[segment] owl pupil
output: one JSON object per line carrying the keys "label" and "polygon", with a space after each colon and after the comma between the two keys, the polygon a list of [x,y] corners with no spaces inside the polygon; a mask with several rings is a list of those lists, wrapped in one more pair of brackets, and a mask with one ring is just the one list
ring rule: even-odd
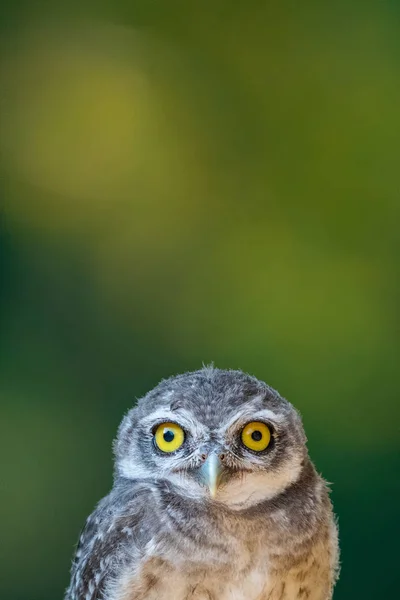
{"label": "owl pupil", "polygon": [[165,442],[169,443],[173,441],[174,437],[174,433],[170,430],[166,430],[163,434],[163,438]]}
{"label": "owl pupil", "polygon": [[259,431],[253,431],[251,435],[252,439],[255,441],[260,441],[262,438],[262,433]]}

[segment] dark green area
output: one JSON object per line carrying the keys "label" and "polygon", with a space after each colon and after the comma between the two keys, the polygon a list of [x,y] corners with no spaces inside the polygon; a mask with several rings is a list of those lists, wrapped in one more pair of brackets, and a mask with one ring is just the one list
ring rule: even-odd
{"label": "dark green area", "polygon": [[400,13],[398,3],[245,2],[109,1],[59,3],[15,1],[0,4],[2,38],[1,99],[2,212],[0,234],[1,336],[0,341],[1,447],[0,510],[2,517],[0,552],[0,597],[5,600],[54,600],[63,596],[74,546],[83,521],[112,483],[111,443],[123,413],[161,378],[214,361],[217,366],[244,369],[267,381],[295,404],[303,415],[312,457],[329,482],[340,526],[342,569],[335,600],[394,598],[396,594],[399,488],[399,326]]}

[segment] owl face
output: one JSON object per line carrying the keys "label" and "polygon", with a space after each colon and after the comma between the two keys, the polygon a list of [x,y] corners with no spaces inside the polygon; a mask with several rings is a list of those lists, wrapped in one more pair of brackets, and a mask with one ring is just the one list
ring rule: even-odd
{"label": "owl face", "polygon": [[162,381],[156,388],[139,401],[138,406],[130,411],[121,424],[115,447],[117,474],[132,479],[145,479],[166,480],[175,486],[178,493],[191,498],[224,504],[235,510],[243,509],[279,494],[297,480],[307,455],[304,432],[299,415],[290,403],[264,383],[239,371],[226,371],[210,368]]}

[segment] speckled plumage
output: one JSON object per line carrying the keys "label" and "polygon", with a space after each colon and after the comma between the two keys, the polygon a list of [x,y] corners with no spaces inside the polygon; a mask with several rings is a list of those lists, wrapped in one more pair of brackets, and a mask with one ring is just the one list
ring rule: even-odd
{"label": "speckled plumage", "polygon": [[[338,556],[337,530],[325,482],[316,472],[308,456],[301,419],[295,409],[273,389],[254,378],[239,371],[225,371],[209,367],[163,381],[131,410],[122,421],[115,444],[115,479],[113,489],[99,504],[87,521],[80,538],[72,569],[71,582],[64,600],[331,600],[337,574]],[[169,456],[157,451],[153,442],[154,424],[174,420],[187,431],[183,447]],[[240,444],[240,432],[246,422],[261,419],[271,427],[272,441],[265,452],[253,453]],[[214,451],[223,452],[225,474],[214,500],[198,474],[205,456]]]}

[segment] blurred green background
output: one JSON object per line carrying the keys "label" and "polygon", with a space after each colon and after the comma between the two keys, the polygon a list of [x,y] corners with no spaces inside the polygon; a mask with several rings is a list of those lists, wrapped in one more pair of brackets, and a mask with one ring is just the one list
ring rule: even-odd
{"label": "blurred green background", "polygon": [[217,367],[243,368],[274,386],[301,410],[305,422],[311,454],[323,476],[333,483],[333,498],[339,518],[343,566],[335,600],[394,598],[397,573],[399,485],[399,391],[400,43],[400,3],[221,1],[98,0],[62,3],[12,0],[1,3],[0,132],[2,205],[1,220],[1,477],[0,597],[5,600],[56,600],[67,586],[73,547],[84,520],[112,483],[111,443],[123,413],[161,378],[214,361]]}

